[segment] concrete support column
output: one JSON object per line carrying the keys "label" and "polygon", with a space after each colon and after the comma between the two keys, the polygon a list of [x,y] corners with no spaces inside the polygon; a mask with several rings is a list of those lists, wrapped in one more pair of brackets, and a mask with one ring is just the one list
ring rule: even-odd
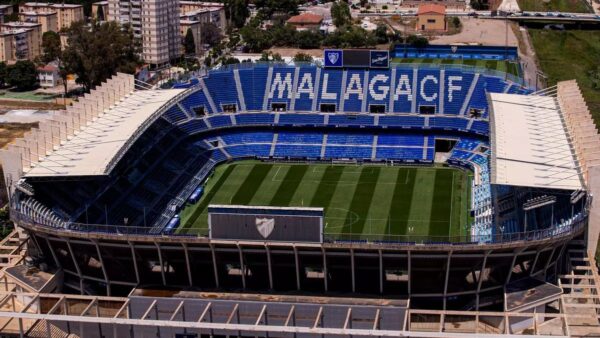
{"label": "concrete support column", "polygon": [[218,272],[216,257],[215,249],[213,244],[208,245],[210,246],[211,253],[213,266],[214,276],[216,287],[219,288],[220,286]]}
{"label": "concrete support column", "polygon": [[351,275],[352,291],[353,293],[356,292],[355,277],[355,260],[354,251],[351,247],[350,251],[351,265]]}
{"label": "concrete support column", "polygon": [[100,249],[98,242],[95,239],[93,242],[96,248],[96,250],[101,266],[105,281],[106,284],[107,296],[111,296],[110,282],[106,269],[103,258],[102,257]]}
{"label": "concrete support column", "polygon": [[155,246],[156,246],[159,259],[159,263],[161,268],[161,276],[163,285],[165,286],[167,285],[165,273],[165,268],[163,260],[161,251],[160,246],[157,242],[154,242]]}
{"label": "concrete support column", "polygon": [[130,247],[132,258],[132,262],[134,269],[136,280],[138,285],[140,284],[140,280],[139,271],[136,258],[134,246],[132,242],[128,241],[128,243]]}
{"label": "concrete support column", "polygon": [[296,278],[297,290],[300,290],[301,286],[300,285],[300,273],[299,258],[298,251],[296,247],[297,246],[293,246],[295,261]]}
{"label": "concrete support column", "polygon": [[186,267],[187,274],[188,278],[188,282],[190,286],[193,286],[193,281],[189,256],[188,248],[186,243],[182,243],[182,245],[185,257]]}
{"label": "concrete support column", "polygon": [[237,245],[239,256],[240,267],[242,280],[242,287],[244,291],[246,288],[246,272],[245,265],[243,259],[243,254],[241,246],[238,243]]}
{"label": "concrete support column", "polygon": [[480,293],[481,289],[484,275],[486,267],[487,261],[487,259],[489,255],[492,251],[491,250],[487,251],[486,250],[480,271],[478,279],[478,283],[476,293],[476,311],[480,311],[479,310]]}
{"label": "concrete support column", "polygon": [[327,264],[326,251],[324,247],[322,247],[322,251],[323,269],[323,274],[324,288],[325,292],[328,292],[328,277]]}
{"label": "concrete support column", "polygon": [[[80,293],[83,294],[83,276],[80,268],[75,257],[74,252],[71,247],[70,242],[67,238],[66,242],[69,252],[69,254],[72,260],[79,278],[80,288]],[[53,254],[54,256],[54,253],[52,249],[51,249]]]}
{"label": "concrete support column", "polygon": [[270,248],[266,245],[265,244],[265,248],[267,260],[268,273],[269,283],[269,287],[272,291],[274,289],[273,278],[272,264],[271,257]]}

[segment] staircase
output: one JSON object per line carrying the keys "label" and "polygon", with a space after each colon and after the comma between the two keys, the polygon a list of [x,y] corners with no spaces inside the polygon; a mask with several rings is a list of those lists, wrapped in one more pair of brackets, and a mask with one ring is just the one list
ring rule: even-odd
{"label": "staircase", "polygon": [[559,276],[558,285],[563,288],[564,293],[561,297],[561,302],[562,312],[567,315],[566,320],[568,332],[571,337],[600,337],[600,323],[598,319],[598,312],[600,309],[600,277],[597,270],[595,258],[585,250],[583,241],[575,241],[575,246],[568,249],[567,255],[568,273]]}

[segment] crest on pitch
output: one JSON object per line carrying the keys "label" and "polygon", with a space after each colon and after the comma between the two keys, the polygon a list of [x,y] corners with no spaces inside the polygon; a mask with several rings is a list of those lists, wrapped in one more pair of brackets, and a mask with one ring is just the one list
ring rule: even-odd
{"label": "crest on pitch", "polygon": [[261,235],[264,238],[268,238],[274,229],[275,221],[273,218],[258,218],[258,216],[255,220],[257,230]]}
{"label": "crest on pitch", "polygon": [[451,49],[452,53],[456,53],[456,52],[458,48],[458,46],[451,46]]}

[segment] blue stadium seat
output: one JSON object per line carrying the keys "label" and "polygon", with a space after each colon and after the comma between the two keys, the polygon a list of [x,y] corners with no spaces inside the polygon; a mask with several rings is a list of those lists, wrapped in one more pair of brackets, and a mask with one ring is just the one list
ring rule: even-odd
{"label": "blue stadium seat", "polygon": [[379,116],[379,125],[382,126],[406,127],[418,127],[422,128],[424,126],[425,120],[422,116],[408,116],[390,115],[385,116]]}
{"label": "blue stadium seat", "polygon": [[279,125],[322,125],[324,122],[324,116],[317,114],[301,114],[287,113],[285,114],[280,114],[279,121]]}
{"label": "blue stadium seat", "polygon": [[184,112],[180,109],[178,105],[175,104],[166,111],[165,112],[163,116],[172,123],[177,123],[185,120],[187,117]]}
{"label": "blue stadium seat", "polygon": [[208,118],[208,120],[212,128],[217,128],[231,126],[232,124],[231,117],[228,115],[213,115]]}
{"label": "blue stadium seat", "polygon": [[265,125],[274,124],[274,115],[266,113],[246,113],[244,114],[240,114],[236,115],[236,120],[238,125]]}
{"label": "blue stadium seat", "polygon": [[312,158],[320,158],[321,146],[302,145],[294,144],[281,144],[278,142],[275,148],[274,157],[288,157],[299,158],[303,157]]}

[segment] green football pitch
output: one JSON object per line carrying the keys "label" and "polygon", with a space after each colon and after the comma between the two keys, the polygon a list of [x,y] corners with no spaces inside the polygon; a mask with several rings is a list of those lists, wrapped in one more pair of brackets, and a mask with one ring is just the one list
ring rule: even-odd
{"label": "green football pitch", "polygon": [[400,235],[433,240],[444,240],[449,236],[464,240],[469,235],[465,225],[469,223],[468,207],[470,192],[470,176],[468,172],[452,168],[438,167],[402,167],[392,166],[268,163],[253,161],[244,161],[220,165],[206,183],[203,197],[197,203],[186,205],[181,213],[180,233],[197,234],[206,234],[208,225],[207,208],[209,204],[267,206],[319,207],[325,208],[325,235],[333,238],[382,239]]}

